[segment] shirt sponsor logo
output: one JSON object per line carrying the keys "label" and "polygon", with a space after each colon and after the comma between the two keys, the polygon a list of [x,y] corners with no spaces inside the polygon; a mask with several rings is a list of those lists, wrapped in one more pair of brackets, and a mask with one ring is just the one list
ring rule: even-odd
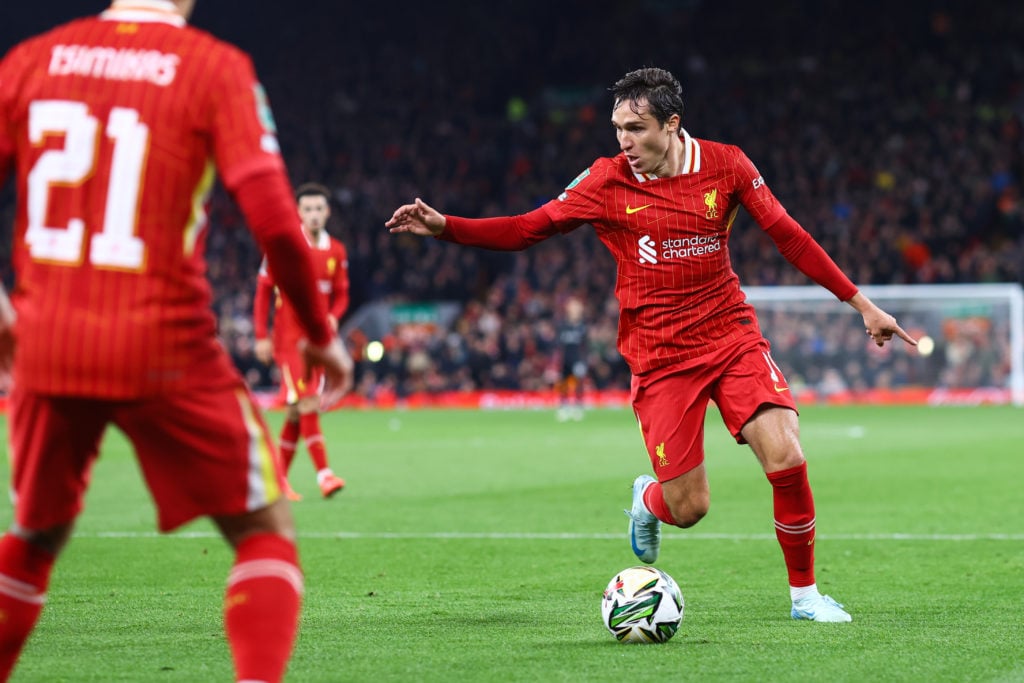
{"label": "shirt sponsor logo", "polygon": [[160,86],[168,86],[174,81],[180,59],[179,55],[164,53],[154,50],[119,49],[78,45],[55,45],[52,50],[48,71],[51,76],[76,75],[110,80],[147,82]]}
{"label": "shirt sponsor logo", "polygon": [[666,239],[657,244],[648,234],[638,240],[639,262],[653,265],[658,263],[659,259],[668,260],[702,256],[718,252],[722,249],[722,242],[717,234],[686,238]]}
{"label": "shirt sponsor logo", "polygon": [[658,262],[657,257],[657,252],[655,243],[650,236],[646,235],[638,240],[639,256],[640,263],[656,264]]}
{"label": "shirt sponsor logo", "polygon": [[718,235],[716,234],[688,238],[668,239],[661,241],[661,256],[665,259],[678,259],[715,253],[721,250],[722,244]]}

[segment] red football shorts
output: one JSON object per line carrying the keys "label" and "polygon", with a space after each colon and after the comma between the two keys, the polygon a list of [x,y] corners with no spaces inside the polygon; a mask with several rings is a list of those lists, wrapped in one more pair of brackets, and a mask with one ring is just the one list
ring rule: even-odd
{"label": "red football shorts", "polygon": [[322,368],[317,367],[307,374],[303,357],[297,349],[289,352],[277,354],[274,359],[280,371],[282,391],[287,405],[295,404],[300,398],[320,396],[325,379]]}
{"label": "red football shorts", "polygon": [[155,501],[160,531],[171,530],[199,516],[237,515],[263,508],[280,498],[283,480],[276,464],[273,442],[257,406],[243,384],[221,389],[187,392],[171,396],[121,401],[74,397],[43,396],[13,389],[9,404],[15,520],[23,527],[39,530],[70,522],[81,512],[83,499],[105,429],[113,423],[131,440],[146,483]]}
{"label": "red football shorts", "polygon": [[700,363],[648,377],[633,377],[632,388],[633,407],[658,481],[667,481],[683,474],[700,465],[704,460],[704,425],[709,400],[715,401],[725,424],[738,443],[746,443],[739,432],[762,405],[777,405],[797,411],[796,405],[782,372],[770,357],[768,341],[754,336],[754,343],[721,349],[702,359]]}

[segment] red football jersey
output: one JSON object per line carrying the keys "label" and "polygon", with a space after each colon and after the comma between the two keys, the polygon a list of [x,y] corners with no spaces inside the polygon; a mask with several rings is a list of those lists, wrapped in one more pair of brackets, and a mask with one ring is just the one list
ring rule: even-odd
{"label": "red football jersey", "polygon": [[[347,251],[340,241],[331,237],[326,231],[321,231],[316,244],[310,243],[318,288],[323,296],[328,312],[338,322],[349,308],[349,284]],[[272,337],[275,353],[293,349],[305,335],[291,304],[278,292],[264,260],[259,272],[254,314],[254,331],[257,339],[267,338],[267,308],[259,301],[269,301],[272,294],[274,302],[274,319]]]}
{"label": "red football jersey", "polygon": [[186,24],[180,16],[149,9],[117,9],[66,24],[16,46],[0,64],[0,175],[14,162],[18,196],[13,255],[17,283],[12,296],[19,318],[14,380],[32,392],[123,399],[151,395],[235,376],[229,359],[218,341],[203,257],[207,221],[205,203],[218,171],[229,190],[251,174],[283,170],[270,111],[249,59],[242,51]]}
{"label": "red football jersey", "polygon": [[589,222],[617,261],[616,295],[620,304],[618,347],[635,375],[695,359],[743,336],[760,333],[753,307],[747,304],[730,261],[727,242],[732,224],[741,204],[761,226],[769,226],[786,213],[753,164],[738,147],[690,137],[684,130],[681,134],[685,152],[682,174],[664,178],[634,174],[624,155],[600,159],[575,179],[558,198],[542,206],[559,231],[566,231]]}

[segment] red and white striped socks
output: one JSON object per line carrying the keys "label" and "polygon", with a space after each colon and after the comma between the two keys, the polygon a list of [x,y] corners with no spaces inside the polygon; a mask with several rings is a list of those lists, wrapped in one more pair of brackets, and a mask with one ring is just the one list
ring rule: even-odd
{"label": "red and white striped socks", "polygon": [[7,681],[16,662],[43,609],[50,576],[56,558],[53,554],[8,532],[0,540],[0,681]]}
{"label": "red and white striped socks", "polygon": [[807,587],[815,584],[814,565],[815,512],[812,492],[808,481],[806,462],[796,467],[766,474],[773,488],[774,519],[777,538],[782,549],[791,587]]}
{"label": "red and white striped socks", "polygon": [[238,680],[276,683],[282,679],[297,635],[303,586],[303,575],[298,563],[295,542],[275,534],[261,533],[246,537],[237,548],[236,561],[229,575],[225,600],[225,629],[234,661]]}

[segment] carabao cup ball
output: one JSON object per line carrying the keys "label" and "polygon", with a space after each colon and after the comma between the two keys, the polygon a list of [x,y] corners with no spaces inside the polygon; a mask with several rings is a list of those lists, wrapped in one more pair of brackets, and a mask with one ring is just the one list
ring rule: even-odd
{"label": "carabao cup ball", "polygon": [[677,631],[684,615],[684,600],[676,581],[664,572],[651,566],[634,566],[618,572],[607,585],[602,598],[602,614],[604,625],[619,642],[630,643],[662,643],[668,641]]}

